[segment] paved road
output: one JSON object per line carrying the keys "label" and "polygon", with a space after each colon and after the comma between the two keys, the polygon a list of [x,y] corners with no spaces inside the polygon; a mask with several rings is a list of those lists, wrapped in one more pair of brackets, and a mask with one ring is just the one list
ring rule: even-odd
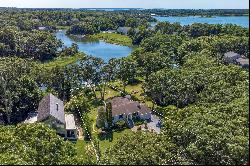
{"label": "paved road", "polygon": [[157,125],[157,124],[160,120],[158,116],[152,114],[151,117],[151,122],[150,122],[147,124],[149,128],[150,129],[154,129],[156,133],[158,133],[159,135],[160,131],[160,127],[155,126]]}

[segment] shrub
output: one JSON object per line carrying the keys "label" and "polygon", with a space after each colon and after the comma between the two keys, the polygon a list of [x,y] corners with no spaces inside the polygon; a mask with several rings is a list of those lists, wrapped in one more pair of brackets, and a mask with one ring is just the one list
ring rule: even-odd
{"label": "shrub", "polygon": [[122,130],[126,128],[127,126],[125,120],[123,120],[116,122],[116,123],[113,128],[116,130]]}
{"label": "shrub", "polygon": [[134,124],[136,126],[138,126],[144,124],[144,120],[142,120],[139,118],[133,118]]}

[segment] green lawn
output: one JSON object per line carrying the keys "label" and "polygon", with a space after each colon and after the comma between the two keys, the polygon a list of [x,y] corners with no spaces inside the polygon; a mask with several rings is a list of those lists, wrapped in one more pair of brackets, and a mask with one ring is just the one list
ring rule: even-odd
{"label": "green lawn", "polygon": [[86,158],[86,152],[85,154],[86,150],[85,147],[89,144],[90,146],[90,144],[83,140],[77,140],[76,144],[75,144],[77,152],[78,157]]}
{"label": "green lawn", "polygon": [[[104,97],[105,101],[106,100],[115,96],[119,96],[120,94],[120,92],[114,90],[108,87],[107,87],[105,91],[106,91],[106,93]],[[101,96],[100,92],[98,90],[96,93],[98,98],[102,97]]]}
{"label": "green lawn", "polygon": [[113,33],[100,33],[98,34],[97,34],[89,36],[90,38],[95,39],[100,39],[105,41],[106,42],[113,44],[115,44],[127,46],[133,46],[132,41],[132,39],[127,36],[119,34]]}
{"label": "green lawn", "polygon": [[70,28],[70,26],[57,26],[57,29],[64,30],[66,30]]}
{"label": "green lawn", "polygon": [[[148,101],[143,95],[144,91],[142,87],[142,83],[141,82],[133,85],[127,85],[125,89],[125,91],[138,99],[139,101],[144,102],[145,102],[148,107],[152,107],[153,105],[152,101]],[[122,91],[123,91],[123,86],[121,82],[120,81],[116,81],[116,82],[109,83],[112,85],[116,87]],[[137,93],[133,93],[133,94],[131,93],[136,91],[138,91]]]}
{"label": "green lawn", "polygon": [[[112,132],[105,137],[106,138],[99,139],[100,147],[102,153],[104,153],[106,149],[110,147],[116,142],[123,136],[127,133],[131,133],[134,132],[130,129],[124,129],[126,130]],[[97,136],[97,133],[94,134]]]}
{"label": "green lawn", "polygon": [[44,68],[51,69],[57,66],[61,67],[66,66],[70,64],[76,63],[78,60],[84,57],[84,54],[80,54],[80,53],[73,56],[69,57],[59,57],[51,61],[45,63],[41,63],[41,64]]}

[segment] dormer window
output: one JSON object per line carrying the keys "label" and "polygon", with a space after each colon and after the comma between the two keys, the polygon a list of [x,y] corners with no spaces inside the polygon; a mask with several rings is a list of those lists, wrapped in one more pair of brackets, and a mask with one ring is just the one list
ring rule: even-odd
{"label": "dormer window", "polygon": [[56,110],[59,111],[59,107],[57,102],[56,105]]}

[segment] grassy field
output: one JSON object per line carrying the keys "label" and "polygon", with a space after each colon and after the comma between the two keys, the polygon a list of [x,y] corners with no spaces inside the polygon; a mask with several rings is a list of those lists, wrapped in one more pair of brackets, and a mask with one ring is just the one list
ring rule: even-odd
{"label": "grassy field", "polygon": [[64,30],[66,30],[70,28],[70,26],[57,26],[57,29]]}
{"label": "grassy field", "polygon": [[[144,94],[144,91],[142,87],[142,84],[139,80],[139,83],[131,85],[127,85],[125,89],[125,90],[129,95],[130,93],[132,97],[133,96],[138,100],[141,102],[144,102],[148,107],[152,107],[153,105],[152,101],[150,101],[144,97],[143,92]],[[114,81],[116,82],[111,82],[110,84],[116,87],[120,90],[123,91],[123,86],[121,82],[119,81]],[[138,93],[133,93],[133,92],[137,92]]]}
{"label": "grassy field", "polygon": [[110,134],[106,134],[108,135],[104,138],[100,139],[99,138],[100,144],[99,143],[100,147],[102,153],[105,152],[106,149],[110,147],[116,142],[121,139],[121,137],[128,133],[132,133],[133,131],[130,129],[126,129],[121,131],[111,132]]}
{"label": "grassy field", "polygon": [[[119,96],[120,94],[120,92],[114,90],[108,87],[107,87],[105,91],[106,91],[104,98],[106,100],[115,96]],[[99,91],[95,92],[97,93],[97,97],[100,98],[101,96],[100,92]]]}
{"label": "grassy field", "polygon": [[80,157],[86,159],[86,153],[85,155],[86,150],[85,147],[90,143],[88,143],[83,140],[77,140],[76,144],[75,144],[77,152],[78,157]]}
{"label": "grassy field", "polygon": [[89,36],[90,38],[94,39],[98,39],[103,40],[108,43],[122,45],[127,46],[131,46],[129,47],[133,46],[132,41],[132,39],[131,39],[127,36],[119,34],[113,33],[100,33],[98,34],[97,34]]}
{"label": "grassy field", "polygon": [[57,66],[61,67],[66,66],[70,64],[76,63],[78,60],[84,57],[84,54],[76,54],[76,55],[69,57],[59,57],[53,60],[46,63],[42,63],[41,65],[45,68],[49,69],[53,68]]}

